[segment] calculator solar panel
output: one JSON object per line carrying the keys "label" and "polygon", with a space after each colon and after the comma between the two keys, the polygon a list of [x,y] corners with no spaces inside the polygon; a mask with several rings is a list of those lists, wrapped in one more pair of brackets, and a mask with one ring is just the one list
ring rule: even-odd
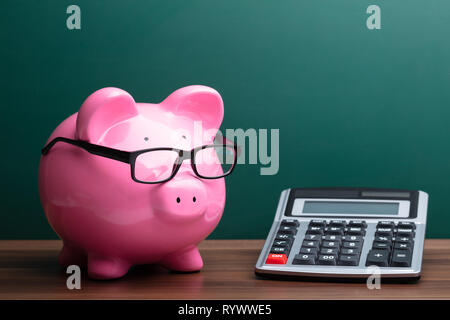
{"label": "calculator solar panel", "polygon": [[372,274],[375,266],[382,278],[409,280],[418,280],[420,276],[427,214],[428,195],[422,191],[362,188],[320,188],[304,189],[285,189],[281,194],[274,221],[255,268],[257,274],[263,276],[284,276],[304,278],[322,278],[365,279]]}

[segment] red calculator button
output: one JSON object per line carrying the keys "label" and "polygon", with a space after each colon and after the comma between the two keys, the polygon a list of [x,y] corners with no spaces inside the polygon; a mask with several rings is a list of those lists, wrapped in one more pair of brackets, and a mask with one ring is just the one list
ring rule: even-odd
{"label": "red calculator button", "polygon": [[267,260],[266,259],[266,264],[286,264],[287,260],[287,255],[285,254],[269,254]]}

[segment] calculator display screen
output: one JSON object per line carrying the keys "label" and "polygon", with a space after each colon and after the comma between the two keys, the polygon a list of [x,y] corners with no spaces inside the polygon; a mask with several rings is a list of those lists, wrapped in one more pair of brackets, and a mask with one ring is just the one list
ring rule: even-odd
{"label": "calculator display screen", "polygon": [[399,215],[399,202],[373,202],[351,201],[311,201],[305,200],[302,212],[304,214],[332,213],[339,214],[349,214],[372,215]]}

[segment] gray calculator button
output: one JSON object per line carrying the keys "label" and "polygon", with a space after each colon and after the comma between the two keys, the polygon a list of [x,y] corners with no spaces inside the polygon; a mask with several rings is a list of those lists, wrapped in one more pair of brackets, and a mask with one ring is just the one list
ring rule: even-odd
{"label": "gray calculator button", "polygon": [[389,252],[386,250],[375,250],[373,249],[369,251],[366,262],[366,266],[374,265],[382,267],[386,267],[388,266],[389,258]]}
{"label": "gray calculator button", "polygon": [[318,253],[318,248],[316,247],[303,247],[301,248],[299,253],[304,254],[308,254],[317,255]]}
{"label": "gray calculator button", "polygon": [[391,248],[391,242],[385,241],[374,241],[373,244],[373,249],[386,250],[390,250]]}
{"label": "gray calculator button", "polygon": [[337,256],[339,252],[338,253],[338,248],[323,248],[320,250],[320,254],[325,255],[335,255]]}
{"label": "gray calculator button", "polygon": [[298,228],[300,224],[299,221],[295,220],[288,219],[281,221],[281,226],[290,226],[296,228]]}
{"label": "gray calculator button", "polygon": [[324,231],[323,228],[319,227],[316,227],[312,226],[314,227],[309,227],[306,233],[307,234],[318,234],[323,235]]}
{"label": "gray calculator button", "polygon": [[399,237],[409,237],[413,238],[415,234],[413,229],[402,229],[398,228],[397,231],[396,236]]}
{"label": "gray calculator button", "polygon": [[358,220],[351,220],[348,224],[347,226],[350,227],[355,227],[366,228],[367,226],[367,225],[366,221]]}
{"label": "gray calculator button", "polygon": [[390,242],[392,241],[392,237],[390,236],[376,236],[374,240],[375,241],[386,242]]}
{"label": "gray calculator button", "polygon": [[413,243],[401,242],[396,242],[394,245],[394,249],[407,250],[412,250],[413,246]]}
{"label": "gray calculator button", "polygon": [[279,231],[277,232],[282,233],[295,235],[297,232],[297,228],[289,226],[280,226]]}
{"label": "gray calculator button", "polygon": [[410,237],[396,237],[395,240],[396,243],[412,243],[413,241],[414,240]]}
{"label": "gray calculator button", "polygon": [[416,226],[414,222],[406,222],[402,221],[404,222],[398,222],[397,226],[399,227],[397,228],[406,229],[414,229],[412,230],[416,229]]}
{"label": "gray calculator button", "polygon": [[278,233],[276,237],[277,240],[284,240],[293,239],[293,235],[290,234]]}
{"label": "gray calculator button", "polygon": [[312,248],[310,247],[317,248],[319,247],[319,241],[303,241],[302,247],[307,247]]}
{"label": "gray calculator button", "polygon": [[365,230],[363,228],[357,227],[346,228],[346,235],[351,235],[364,236],[365,234]]}
{"label": "gray calculator button", "polygon": [[288,247],[292,246],[291,245],[291,241],[285,240],[277,240],[275,239],[273,243],[273,246]]}
{"label": "gray calculator button", "polygon": [[346,221],[342,220],[331,220],[329,224],[330,227],[337,227],[342,228],[346,226]]}
{"label": "gray calculator button", "polygon": [[304,238],[304,240],[311,241],[318,241],[320,242],[321,240],[322,235],[321,237],[321,235],[313,234],[306,234]]}
{"label": "gray calculator button", "polygon": [[391,264],[392,267],[409,267],[411,266],[411,262],[412,254],[410,251],[406,250],[394,250],[392,257]]}
{"label": "gray calculator button", "polygon": [[270,253],[285,254],[287,254],[289,250],[288,249],[287,247],[281,247],[273,246],[270,251]]}
{"label": "gray calculator button", "polygon": [[294,236],[290,234],[282,233],[277,233],[277,236],[276,234],[275,240],[285,240],[291,242],[291,245],[294,239]]}
{"label": "gray calculator button", "polygon": [[336,227],[329,227],[325,229],[325,230],[326,235],[341,235],[341,237],[344,233],[344,228]]}
{"label": "gray calculator button", "polygon": [[315,255],[307,254],[298,254],[294,256],[293,264],[298,265],[314,265],[315,263]]}
{"label": "gray calculator button", "polygon": [[335,255],[319,255],[318,260],[317,259],[318,264],[323,265],[336,265],[336,261],[337,259]]}
{"label": "gray calculator button", "polygon": [[394,233],[394,229],[390,228],[378,228],[376,231],[375,236],[387,236],[392,237]]}
{"label": "gray calculator button", "polygon": [[362,242],[358,242],[344,241],[342,247],[345,248],[351,248],[349,249],[355,248],[360,249],[362,246]]}
{"label": "gray calculator button", "polygon": [[342,255],[339,257],[338,264],[341,266],[357,266],[359,263],[359,256],[355,255]]}
{"label": "gray calculator button", "polygon": [[358,248],[342,248],[341,250],[341,254],[344,255],[359,255],[360,253],[360,249]]}
{"label": "gray calculator button", "polygon": [[390,221],[379,221],[377,225],[377,228],[394,228],[395,225],[394,222]]}
{"label": "gray calculator button", "polygon": [[337,235],[325,235],[327,236],[322,236],[322,240],[327,241],[333,241],[338,242],[340,243],[342,238],[344,237]]}
{"label": "gray calculator button", "polygon": [[336,241],[323,241],[322,246],[324,248],[339,248],[340,243]]}
{"label": "gray calculator button", "polygon": [[309,227],[321,227],[321,228],[326,226],[326,221],[324,220],[311,220],[309,224]]}
{"label": "gray calculator button", "polygon": [[394,229],[392,228],[377,228],[376,231],[381,234],[384,233],[388,234],[389,235],[394,232]]}
{"label": "gray calculator button", "polygon": [[362,236],[352,235],[347,235],[342,237],[342,240],[347,241],[359,242],[363,241],[363,237]]}

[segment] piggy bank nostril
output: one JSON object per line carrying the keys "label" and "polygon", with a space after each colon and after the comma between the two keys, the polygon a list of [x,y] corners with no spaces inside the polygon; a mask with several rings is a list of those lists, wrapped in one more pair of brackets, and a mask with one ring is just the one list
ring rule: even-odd
{"label": "piggy bank nostril", "polygon": [[180,203],[181,200],[178,196],[176,199],[177,203]]}
{"label": "piggy bank nostril", "polygon": [[196,197],[194,196],[193,198],[193,202],[196,202]]}

